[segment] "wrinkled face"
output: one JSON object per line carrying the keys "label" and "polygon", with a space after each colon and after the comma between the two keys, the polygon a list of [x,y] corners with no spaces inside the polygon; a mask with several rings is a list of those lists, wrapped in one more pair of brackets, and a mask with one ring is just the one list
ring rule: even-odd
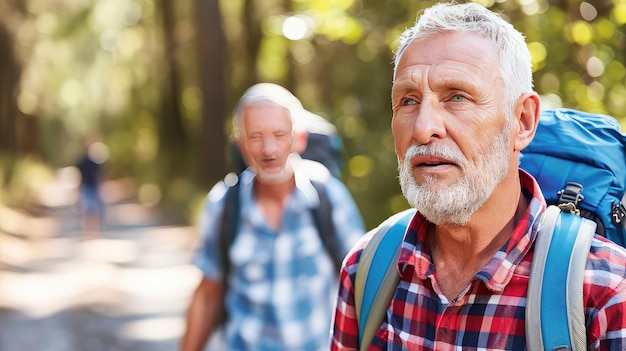
{"label": "wrinkled face", "polygon": [[256,174],[257,180],[264,183],[275,184],[289,180],[293,173],[287,162],[289,156],[294,150],[294,135],[289,111],[284,107],[270,103],[260,103],[245,107],[242,113],[242,130],[237,141],[246,161]]}
{"label": "wrinkled face", "polygon": [[479,35],[466,33],[440,33],[411,43],[399,62],[392,90],[392,103],[393,113],[392,128],[399,165],[401,187],[408,202],[433,223],[466,224],[474,212],[486,201],[509,170],[512,151],[510,111],[504,111],[504,83],[499,70],[499,59],[490,40]]}

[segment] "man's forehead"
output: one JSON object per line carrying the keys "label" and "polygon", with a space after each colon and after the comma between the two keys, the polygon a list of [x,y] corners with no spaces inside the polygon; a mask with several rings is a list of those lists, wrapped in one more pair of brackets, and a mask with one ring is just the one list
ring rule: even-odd
{"label": "man's forehead", "polygon": [[262,103],[260,104],[254,104],[246,106],[243,110],[243,123],[245,129],[255,128],[256,129],[292,129],[292,121],[289,110],[279,105],[272,103]]}
{"label": "man's forehead", "polygon": [[449,31],[436,33],[422,38],[417,38],[410,42],[402,53],[396,69],[395,76],[398,76],[406,66],[421,64],[432,65],[433,63],[437,64],[441,64],[445,62],[455,64],[479,64],[488,61],[499,60],[494,42],[489,38],[479,33],[471,32],[453,32]]}
{"label": "man's forehead", "polygon": [[282,110],[285,114],[289,115],[289,109],[282,105],[269,100],[262,100],[249,103],[243,107],[243,112],[253,113],[255,112],[262,113],[267,110],[273,110],[277,111]]}
{"label": "man's forehead", "polygon": [[470,33],[457,33],[447,32],[415,40],[409,44],[399,62],[394,79],[394,86],[400,86],[403,80],[409,80],[428,75],[446,76],[451,80],[457,78],[461,79],[465,76],[470,79],[472,74],[482,74],[486,72],[498,73],[497,67],[500,62],[493,42],[488,38],[478,34]]}

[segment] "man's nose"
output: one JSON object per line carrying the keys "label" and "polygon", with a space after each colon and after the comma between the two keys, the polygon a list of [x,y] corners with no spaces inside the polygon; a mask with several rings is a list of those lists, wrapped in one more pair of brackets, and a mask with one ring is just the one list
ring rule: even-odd
{"label": "man's nose", "polygon": [[273,154],[276,152],[277,148],[277,144],[276,139],[272,136],[268,136],[263,138],[263,150],[264,154],[269,155]]}
{"label": "man's nose", "polygon": [[446,112],[441,103],[438,99],[430,97],[432,98],[426,98],[421,101],[420,108],[417,110],[413,125],[413,138],[418,144],[423,145],[431,143],[435,139],[442,139],[447,136],[445,118]]}

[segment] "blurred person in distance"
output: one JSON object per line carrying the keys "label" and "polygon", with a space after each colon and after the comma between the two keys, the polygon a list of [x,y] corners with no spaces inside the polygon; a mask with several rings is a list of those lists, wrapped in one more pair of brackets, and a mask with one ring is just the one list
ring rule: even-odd
{"label": "blurred person in distance", "polygon": [[321,164],[303,159],[297,154],[306,148],[306,132],[299,126],[308,113],[297,98],[286,89],[275,84],[261,83],[251,87],[244,93],[234,111],[234,137],[248,167],[239,175],[239,218],[236,233],[230,233],[234,238],[226,250],[220,250],[220,232],[228,187],[220,182],[209,193],[199,226],[202,243],[193,262],[204,274],[193,295],[187,314],[187,325],[181,344],[181,351],[202,351],[207,341],[220,325],[223,310],[227,317],[223,324],[223,344],[225,349],[234,351],[253,350],[304,350],[319,351],[328,349],[328,334],[337,281],[337,270],[316,226],[311,209],[320,205],[320,196],[312,182],[322,183],[331,205],[334,237],[342,258],[365,231],[361,216],[348,189]]}
{"label": "blurred person in distance", "polygon": [[81,224],[83,233],[88,236],[93,236],[98,234],[101,230],[104,217],[104,205],[101,194],[101,187],[104,175],[103,165],[108,158],[108,146],[92,137],[85,140],[83,144],[83,155],[76,165],[80,173],[79,195],[78,204],[81,217]]}

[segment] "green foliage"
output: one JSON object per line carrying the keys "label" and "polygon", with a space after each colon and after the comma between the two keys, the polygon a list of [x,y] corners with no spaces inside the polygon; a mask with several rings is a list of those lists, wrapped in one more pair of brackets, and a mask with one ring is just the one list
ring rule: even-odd
{"label": "green foliage", "polygon": [[[182,206],[192,219],[206,190],[196,175],[202,128],[202,110],[213,106],[203,106],[198,72],[204,63],[198,61],[197,42],[207,34],[198,32],[194,12],[198,0],[181,0],[173,3],[173,23],[170,28],[162,24],[162,2],[154,0],[64,0],[55,1],[25,0],[27,11],[22,17],[0,17],[0,23],[10,23],[23,67],[20,91],[16,99],[21,113],[36,116],[40,131],[39,141],[44,160],[55,168],[73,164],[80,151],[82,137],[97,133],[110,148],[109,175],[113,177],[133,177],[141,183],[154,185],[159,189],[160,201]],[[346,164],[345,180],[358,202],[369,228],[389,215],[407,206],[399,191],[393,141],[389,127],[391,121],[390,98],[393,53],[397,36],[414,21],[418,12],[437,1],[397,0],[380,1],[376,0],[221,0],[220,4],[224,35],[227,42],[224,92],[227,111],[231,110],[243,90],[259,81],[277,82],[291,89],[309,109],[323,115],[336,125],[344,139]],[[546,106],[557,105],[613,115],[624,124],[626,120],[625,47],[626,2],[532,1],[485,1],[480,3],[503,15],[526,35],[533,60],[536,90],[543,96]],[[175,145],[164,140],[168,132],[165,122],[171,106],[180,109],[185,138]],[[170,101],[167,89],[171,84],[169,70],[176,72],[179,78],[175,101]],[[165,34],[170,29],[175,42],[168,46]],[[228,114],[214,118],[230,119]]]}
{"label": "green foliage", "polygon": [[28,208],[39,201],[38,194],[41,194],[47,184],[53,179],[54,175],[50,168],[40,160],[34,157],[25,157],[18,160],[12,160],[6,157],[0,157],[0,207],[7,206],[22,208]]}

